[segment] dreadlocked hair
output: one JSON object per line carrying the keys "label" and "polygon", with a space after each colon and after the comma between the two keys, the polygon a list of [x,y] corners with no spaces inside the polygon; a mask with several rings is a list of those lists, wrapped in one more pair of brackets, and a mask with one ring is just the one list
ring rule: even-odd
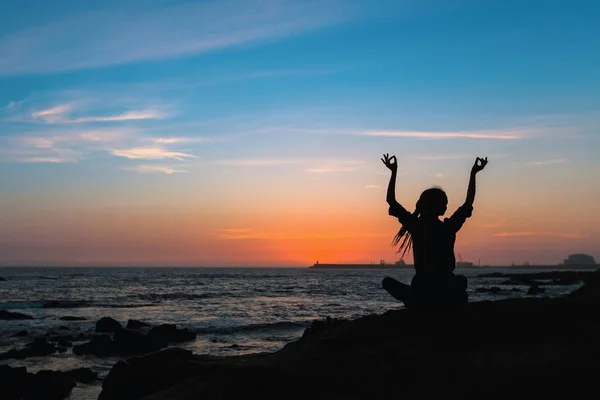
{"label": "dreadlocked hair", "polygon": [[[439,210],[443,203],[447,203],[447,196],[443,189],[439,187],[433,187],[424,191],[423,191],[415,206],[415,210],[412,214],[413,218],[418,218],[422,215],[435,213]],[[412,249],[413,244],[413,240],[412,236],[405,226],[403,225],[394,238],[392,242],[393,247],[399,246],[397,253],[401,254],[401,259],[403,259],[406,253]]]}

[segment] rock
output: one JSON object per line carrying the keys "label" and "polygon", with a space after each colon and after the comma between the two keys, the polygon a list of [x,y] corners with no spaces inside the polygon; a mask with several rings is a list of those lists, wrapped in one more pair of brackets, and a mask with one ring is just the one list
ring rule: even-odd
{"label": "rock", "polygon": [[121,324],[117,321],[110,317],[104,317],[96,322],[95,329],[96,332],[105,333],[113,333],[122,328]]}
{"label": "rock", "polygon": [[61,330],[69,330],[69,327],[65,326],[60,326],[56,329]]}
{"label": "rock", "polygon": [[61,347],[72,347],[72,345],[73,345],[71,341],[65,340],[63,339],[58,341],[57,345]]}
{"label": "rock", "polygon": [[87,319],[83,317],[71,316],[62,316],[64,317],[60,317],[59,320],[68,321],[83,321],[87,320]]}
{"label": "rock", "polygon": [[27,344],[25,348],[20,350],[12,349],[7,352],[0,354],[0,360],[5,359],[22,359],[32,357],[45,356],[57,352],[58,348],[54,345],[47,342],[45,338],[39,338],[28,344]]}
{"label": "rock", "polygon": [[170,324],[163,324],[152,328],[148,333],[148,337],[153,338],[151,339],[157,343],[170,342],[183,342],[193,340],[196,338],[196,333],[193,332],[186,328],[177,329],[176,325]]}
{"label": "rock", "polygon": [[493,294],[499,293],[503,291],[504,290],[498,287],[492,287],[490,288],[478,288],[474,291],[481,293],[483,292],[483,293],[487,292],[488,293],[495,293]]}
{"label": "rock", "polygon": [[[103,382],[102,392],[97,400],[113,399],[126,400],[140,399],[144,396],[165,388],[181,380],[195,375],[200,369],[184,367],[186,361],[191,361],[194,357],[191,351],[178,348],[173,348],[141,357],[136,357],[121,361],[115,364]],[[218,363],[219,359],[211,356],[213,366]],[[207,361],[206,368],[211,361]]]}
{"label": "rock", "polygon": [[73,353],[77,355],[91,354],[100,357],[106,357],[113,356],[117,354],[116,350],[114,348],[112,339],[107,335],[99,335],[93,337],[90,341],[73,347]]}
{"label": "rock", "polygon": [[131,319],[129,320],[128,321],[126,327],[128,329],[139,329],[141,328],[150,326],[151,325],[144,322],[136,320]]}
{"label": "rock", "polygon": [[22,388],[24,387],[27,377],[27,372],[26,367],[16,367],[14,368],[7,365],[0,365],[0,388],[1,394],[0,398],[4,400],[20,400],[22,397]]}
{"label": "rock", "polygon": [[90,369],[88,368],[78,368],[66,372],[70,377],[74,381],[84,383],[90,383],[98,379],[98,374]]}
{"label": "rock", "polygon": [[57,400],[66,398],[75,386],[75,382],[71,378],[68,373],[59,371],[42,370],[34,374],[29,373],[27,383],[23,389],[23,397],[28,400],[31,399]]}
{"label": "rock", "polygon": [[69,395],[76,382],[88,383],[92,382],[98,378],[96,373],[87,368],[80,368],[64,372],[60,371],[42,370],[35,374],[27,373],[26,367],[14,368],[7,366],[0,366],[0,399],[5,400],[46,400],[63,399]]}
{"label": "rock", "polygon": [[142,333],[135,331],[123,329],[116,331],[113,340],[114,348],[118,353],[123,355],[147,353],[166,347],[168,343],[165,340],[159,341],[152,337],[144,335]]}
{"label": "rock", "polygon": [[512,288],[511,287],[510,292],[521,292],[521,289],[517,288]]}
{"label": "rock", "polygon": [[6,281],[6,279],[2,277],[0,277],[0,281]]}
{"label": "rock", "polygon": [[13,335],[13,337],[24,337],[28,335],[28,334],[27,330],[22,330],[18,332]]}
{"label": "rock", "polygon": [[546,292],[544,288],[540,288],[539,285],[535,284],[534,284],[528,289],[527,294],[530,295],[535,295]]}
{"label": "rock", "polygon": [[341,319],[333,319],[329,317],[325,317],[327,318],[323,320],[316,320],[312,322],[311,326],[306,329],[303,333],[302,338],[305,338],[312,335],[316,334],[316,333],[325,331],[338,326],[347,322],[349,320]]}
{"label": "rock", "polygon": [[16,312],[12,312],[4,310],[0,310],[0,320],[24,320],[33,319],[33,317],[29,315]]}
{"label": "rock", "polygon": [[597,360],[600,354],[600,279],[599,275],[572,294],[559,298],[523,298],[468,303],[464,308],[451,314],[421,315],[411,310],[393,310],[380,315],[371,315],[350,321],[320,321],[307,329],[307,334],[274,353],[231,357],[205,357],[171,349],[119,362],[112,369],[104,382],[100,400],[135,399],[155,400],[160,399],[187,400],[209,398],[230,399],[258,397],[262,399],[289,398],[349,399],[397,397],[400,387],[402,398],[422,398],[503,399],[512,398],[518,390],[519,398],[586,398],[597,391]]}

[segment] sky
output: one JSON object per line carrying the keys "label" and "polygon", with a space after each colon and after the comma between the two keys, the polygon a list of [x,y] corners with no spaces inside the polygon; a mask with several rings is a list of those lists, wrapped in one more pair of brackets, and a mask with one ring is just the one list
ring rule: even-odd
{"label": "sky", "polygon": [[399,258],[390,244],[400,224],[387,214],[385,195],[390,173],[380,161],[383,152],[396,155],[399,165],[397,200],[412,211],[421,191],[437,184],[449,194],[449,214],[464,201],[471,167],[476,157],[488,157],[489,165],[478,176],[474,213],[458,234],[455,251],[463,260],[488,265],[534,263],[557,264],[572,253],[588,253],[600,259],[600,68],[600,3],[592,1],[529,0],[306,0],[132,1],[26,0],[0,3],[0,265],[299,266],[331,262],[393,262]]}

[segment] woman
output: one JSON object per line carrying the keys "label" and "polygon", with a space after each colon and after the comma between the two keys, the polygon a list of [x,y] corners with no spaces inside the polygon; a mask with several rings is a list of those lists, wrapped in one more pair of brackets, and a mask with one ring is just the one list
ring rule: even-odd
{"label": "woman", "polygon": [[451,217],[442,221],[438,218],[446,213],[448,199],[442,188],[431,188],[424,191],[417,202],[415,210],[412,214],[395,200],[395,185],[397,173],[397,157],[384,154],[383,163],[392,171],[387,193],[387,202],[389,206],[389,214],[397,218],[402,226],[392,243],[399,246],[398,252],[404,254],[412,247],[416,272],[410,286],[388,277],[384,278],[382,285],[392,296],[401,301],[409,308],[415,308],[421,310],[438,310],[456,306],[466,303],[468,298],[466,291],[467,281],[465,277],[453,274],[456,264],[454,249],[456,234],[461,228],[467,218],[471,216],[475,194],[475,186],[476,174],[487,166],[487,158],[477,158],[472,168],[466,200]]}

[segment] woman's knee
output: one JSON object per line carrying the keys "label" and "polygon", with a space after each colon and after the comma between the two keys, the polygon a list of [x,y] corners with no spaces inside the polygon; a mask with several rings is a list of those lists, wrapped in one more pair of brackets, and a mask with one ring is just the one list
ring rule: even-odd
{"label": "woman's knee", "polygon": [[393,286],[396,281],[396,280],[390,277],[385,277],[382,281],[382,287],[387,290],[388,289]]}

